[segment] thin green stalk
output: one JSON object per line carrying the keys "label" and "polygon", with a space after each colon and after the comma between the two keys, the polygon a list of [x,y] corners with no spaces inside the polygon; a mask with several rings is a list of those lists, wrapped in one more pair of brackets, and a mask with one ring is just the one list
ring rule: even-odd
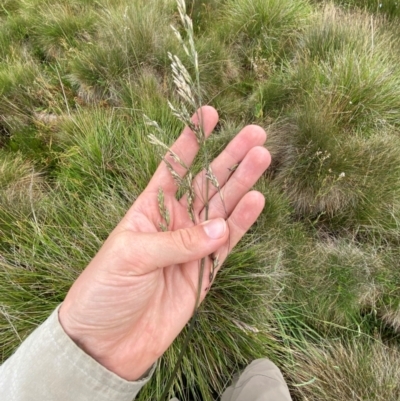
{"label": "thin green stalk", "polygon": [[187,349],[190,340],[197,320],[200,302],[201,291],[206,258],[203,258],[201,261],[199,281],[199,286],[197,291],[195,309],[192,317],[190,323],[189,329],[184,341],[184,343],[180,352],[179,356],[169,380],[166,385],[162,394],[160,398],[160,401],[166,400],[166,398],[172,385]]}
{"label": "thin green stalk", "polygon": [[[168,381],[160,398],[160,401],[165,401],[168,394],[179,369],[193,333],[196,322],[197,321],[203,284],[203,280],[206,258],[207,257],[201,258],[198,285],[198,286],[194,311],[192,317],[190,321],[189,329],[186,335],[184,342],[173,371]],[[208,157],[205,141],[206,140],[202,125],[203,121],[203,116],[199,117],[201,133],[203,138],[202,145],[204,149],[204,163],[207,172],[209,166],[209,162]],[[206,191],[204,203],[205,211],[205,221],[207,221],[209,217],[209,179],[206,178]]]}

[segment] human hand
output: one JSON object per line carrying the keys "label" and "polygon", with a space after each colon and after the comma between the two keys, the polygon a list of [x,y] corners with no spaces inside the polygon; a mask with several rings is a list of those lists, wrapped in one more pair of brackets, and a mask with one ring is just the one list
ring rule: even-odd
{"label": "human hand", "polygon": [[[177,187],[165,163],[161,163],[147,187],[110,235],[97,254],[71,287],[59,311],[60,322],[67,334],[86,352],[108,369],[126,380],[136,380],[142,376],[170,345],[191,317],[195,307],[199,274],[199,261],[206,256],[201,301],[205,297],[212,265],[209,255],[217,255],[221,264],[232,249],[255,221],[263,209],[265,197],[257,191],[248,192],[269,165],[271,160],[269,152],[262,146],[267,138],[264,130],[257,126],[247,126],[231,141],[225,149],[211,164],[212,170],[220,185],[224,201],[213,186],[209,186],[209,221],[195,226],[189,217],[186,197],[176,200]],[[194,133],[186,127],[171,149],[190,167],[199,147]],[[218,113],[211,107],[205,106],[192,118],[195,124],[199,124],[198,115],[202,120],[201,124],[206,135],[210,135],[218,121]],[[195,221],[204,221],[203,193],[205,186],[204,172],[194,178],[194,187],[197,195],[194,203]],[[160,214],[158,202],[159,187],[163,189],[166,207],[170,214],[169,232],[159,232]],[[175,163],[169,155],[165,156],[180,175],[185,175],[184,168]],[[238,164],[238,168],[232,173],[229,169]]]}

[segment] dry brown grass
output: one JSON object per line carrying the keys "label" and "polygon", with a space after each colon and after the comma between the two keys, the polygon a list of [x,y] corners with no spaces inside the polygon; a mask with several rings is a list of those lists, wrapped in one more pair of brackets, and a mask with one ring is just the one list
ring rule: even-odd
{"label": "dry brown grass", "polygon": [[304,352],[299,352],[296,356],[296,364],[294,377],[297,382],[294,392],[298,398],[304,401],[340,401],[344,400],[361,401],[398,401],[400,393],[400,384],[398,378],[400,374],[400,354],[397,347],[387,346],[378,341],[367,342],[360,337],[345,345],[338,343],[330,345],[325,348],[310,347]]}

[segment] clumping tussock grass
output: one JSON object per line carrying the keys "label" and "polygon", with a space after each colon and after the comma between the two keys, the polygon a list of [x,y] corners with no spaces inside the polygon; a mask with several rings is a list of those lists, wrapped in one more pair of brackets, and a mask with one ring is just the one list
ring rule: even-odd
{"label": "clumping tussock grass", "polygon": [[296,370],[303,381],[295,388],[294,392],[301,399],[310,400],[336,400],[340,399],[363,400],[368,399],[393,401],[398,399],[399,385],[396,379],[399,373],[399,351],[397,347],[387,346],[378,341],[358,339],[345,344],[339,342],[324,348],[310,347],[304,351],[300,351],[298,357],[299,364]]}

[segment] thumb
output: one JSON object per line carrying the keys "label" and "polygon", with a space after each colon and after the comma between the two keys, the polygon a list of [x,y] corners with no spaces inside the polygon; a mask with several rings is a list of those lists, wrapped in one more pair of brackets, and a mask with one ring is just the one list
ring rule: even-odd
{"label": "thumb", "polygon": [[155,233],[134,233],[136,246],[134,250],[135,254],[134,258],[140,262],[137,266],[142,270],[141,274],[160,268],[175,264],[179,264],[199,260],[206,256],[210,255],[222,246],[228,239],[229,231],[225,220],[220,217],[186,229],[180,229],[175,231]]}

